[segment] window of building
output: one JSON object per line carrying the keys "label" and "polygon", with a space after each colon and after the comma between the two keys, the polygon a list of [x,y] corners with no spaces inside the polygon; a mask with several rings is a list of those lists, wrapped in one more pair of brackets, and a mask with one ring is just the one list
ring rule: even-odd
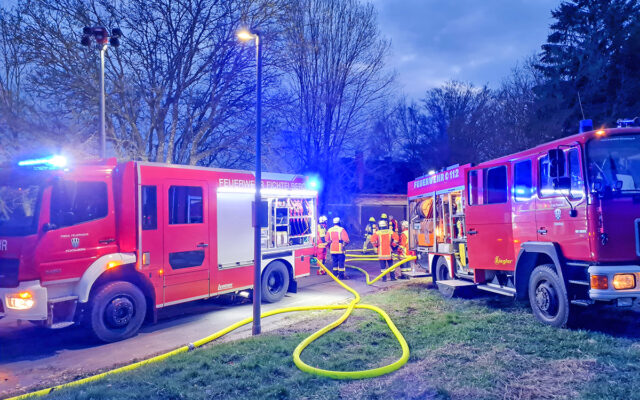
{"label": "window of building", "polygon": [[106,182],[91,182],[59,181],[53,187],[51,198],[51,223],[59,228],[78,224],[106,217],[108,213],[108,194]]}
{"label": "window of building", "polygon": [[486,184],[485,184],[487,199],[486,204],[507,203],[507,177],[506,166],[500,166],[486,170]]}
{"label": "window of building", "polygon": [[153,230],[157,229],[157,190],[156,186],[142,186],[142,230]]}
{"label": "window of building", "polygon": [[527,201],[531,199],[532,195],[532,163],[530,159],[516,163],[514,166],[514,197],[516,201]]}
{"label": "window of building", "polygon": [[169,224],[186,224],[203,223],[203,196],[201,187],[183,186],[171,186],[169,190]]}

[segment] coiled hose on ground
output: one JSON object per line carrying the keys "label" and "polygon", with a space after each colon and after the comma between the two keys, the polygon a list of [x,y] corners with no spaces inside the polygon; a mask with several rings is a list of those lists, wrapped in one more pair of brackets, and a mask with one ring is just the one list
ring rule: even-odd
{"label": "coiled hose on ground", "polygon": [[[409,358],[409,348],[406,341],[386,312],[376,306],[363,304],[359,304],[361,299],[359,293],[339,279],[318,260],[316,264],[341,286],[354,295],[354,299],[347,305],[333,305],[294,307],[288,307],[274,310],[261,314],[261,318],[289,312],[345,309],[344,313],[335,321],[322,328],[305,339],[294,349],[293,358],[295,365],[301,370],[308,373],[335,379],[359,379],[376,377],[393,372],[403,366]],[[300,357],[305,348],[321,336],[345,322],[355,308],[375,311],[383,318],[398,341],[402,349],[402,355],[398,360],[386,366],[360,371],[337,371],[327,370],[311,366],[302,361]],[[6,400],[15,400],[47,395],[55,390],[77,386],[96,381],[107,376],[129,371],[136,369],[142,366],[162,361],[172,356],[194,350],[228,333],[253,321],[253,317],[248,317],[204,338],[166,353],[144,360],[78,380],[13,397]],[[365,274],[367,284],[372,284],[401,265],[415,259],[415,257],[406,257],[380,273],[375,279],[371,280],[368,273],[363,269],[349,265],[347,266],[360,271]],[[374,255],[357,255],[349,254],[348,262],[355,260],[368,261],[379,260]]]}

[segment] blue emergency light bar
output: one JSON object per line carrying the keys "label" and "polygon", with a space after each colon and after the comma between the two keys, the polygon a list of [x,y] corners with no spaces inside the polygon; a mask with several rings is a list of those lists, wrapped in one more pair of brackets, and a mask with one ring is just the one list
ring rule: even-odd
{"label": "blue emergency light bar", "polygon": [[68,162],[66,157],[59,155],[54,155],[47,157],[43,158],[23,160],[18,162],[18,166],[23,167],[30,166],[34,167],[55,168],[64,168]]}

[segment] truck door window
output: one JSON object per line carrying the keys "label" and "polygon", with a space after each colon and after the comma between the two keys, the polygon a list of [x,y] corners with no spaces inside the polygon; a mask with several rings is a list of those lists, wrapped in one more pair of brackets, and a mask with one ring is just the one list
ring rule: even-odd
{"label": "truck door window", "polygon": [[573,148],[568,151],[567,157],[568,159],[567,167],[569,175],[571,179],[570,197],[574,199],[578,199],[582,198],[584,189],[584,181],[582,177],[580,165],[580,156],[579,152],[577,148]]}
{"label": "truck door window", "polygon": [[51,223],[59,228],[78,224],[106,217],[108,213],[108,194],[106,182],[90,182],[58,181],[53,188],[51,198]]}
{"label": "truck door window", "polygon": [[551,179],[549,175],[549,165],[548,156],[545,156],[539,159],[539,191],[540,197],[549,197],[554,195],[554,191]]}
{"label": "truck door window", "polygon": [[142,230],[153,230],[157,229],[157,190],[156,186],[142,186]]}
{"label": "truck door window", "polygon": [[473,170],[469,172],[468,179],[468,187],[469,205],[473,206],[479,204],[478,187],[478,170]]}
{"label": "truck door window", "polygon": [[203,215],[202,188],[189,186],[171,186],[169,190],[169,224],[188,224],[203,223]]}
{"label": "truck door window", "polygon": [[514,197],[516,201],[527,201],[531,199],[532,193],[532,163],[530,159],[516,163],[514,166]]}
{"label": "truck door window", "polygon": [[486,204],[507,203],[507,179],[506,166],[498,166],[500,167],[489,168],[486,172],[486,189],[487,199]]}

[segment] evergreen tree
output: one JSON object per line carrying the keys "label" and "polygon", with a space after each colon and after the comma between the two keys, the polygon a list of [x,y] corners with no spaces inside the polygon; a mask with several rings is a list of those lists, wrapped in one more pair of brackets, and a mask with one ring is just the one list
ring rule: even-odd
{"label": "evergreen tree", "polygon": [[640,14],[637,0],[572,0],[564,2],[551,13],[554,19],[547,41],[543,46],[538,66],[545,78],[545,83],[537,87],[541,120],[553,119],[563,128],[557,135],[575,134],[578,120],[582,118],[579,100],[581,98],[585,116],[593,119],[596,126],[603,124],[610,126],[620,117],[632,117],[640,113],[640,98],[636,89],[640,72],[637,68],[640,27],[638,21]]}

